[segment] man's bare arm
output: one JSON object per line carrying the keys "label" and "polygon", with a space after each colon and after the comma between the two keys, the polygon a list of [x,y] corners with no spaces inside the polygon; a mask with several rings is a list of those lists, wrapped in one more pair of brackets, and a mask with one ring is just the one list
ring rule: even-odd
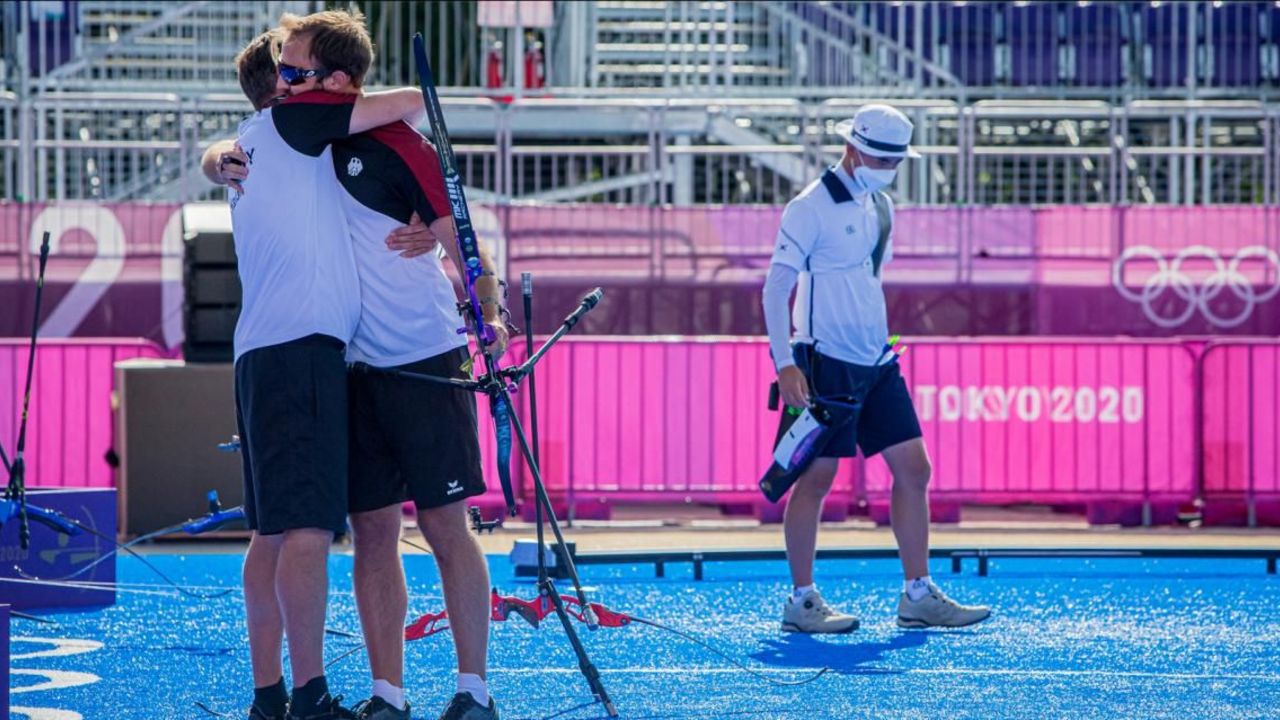
{"label": "man's bare arm", "polygon": [[425,113],[422,92],[415,88],[400,88],[391,90],[364,94],[358,97],[355,103],[350,122],[350,134],[357,134],[388,124],[403,121],[416,125]]}

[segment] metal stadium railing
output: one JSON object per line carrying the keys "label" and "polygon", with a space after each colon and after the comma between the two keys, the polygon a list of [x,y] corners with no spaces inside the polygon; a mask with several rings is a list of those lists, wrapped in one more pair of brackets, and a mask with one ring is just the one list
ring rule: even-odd
{"label": "metal stadium railing", "polygon": [[[913,118],[922,160],[902,165],[894,191],[900,203],[921,205],[1172,204],[1280,204],[1280,108],[1249,102],[1135,102],[1120,106],[1076,101],[985,101],[963,106],[941,101],[894,101]],[[446,109],[456,129],[463,178],[489,202],[589,202],[643,204],[783,204],[840,155],[841,147],[830,132],[835,122],[856,112],[857,102],[845,99],[812,105],[789,101],[680,101],[528,100],[509,102],[446,97]],[[237,95],[209,95],[192,98],[156,93],[47,93],[27,102],[0,94],[0,162],[6,170],[0,180],[0,199],[187,201],[211,196],[196,167],[200,152],[212,140],[231,136],[250,107]],[[576,128],[577,138],[565,138],[564,128]]]}

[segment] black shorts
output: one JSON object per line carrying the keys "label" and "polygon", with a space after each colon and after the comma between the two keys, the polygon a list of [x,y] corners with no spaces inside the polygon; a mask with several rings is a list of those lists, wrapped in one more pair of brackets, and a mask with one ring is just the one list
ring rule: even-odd
{"label": "black shorts", "polygon": [[[412,500],[418,509],[444,506],[485,492],[477,427],[476,395],[472,392],[427,381],[400,377],[375,371],[355,370],[349,374],[350,408],[350,513],[365,512]],[[463,347],[396,368],[422,374],[469,379],[467,348]]]}
{"label": "black shorts", "polygon": [[245,488],[245,512],[249,527],[264,535],[302,528],[316,528],[340,533],[344,531],[347,503],[347,393],[343,342],[332,337],[318,334],[277,345],[251,350],[240,357],[235,365],[236,408]]}
{"label": "black shorts", "polygon": [[796,363],[809,380],[812,394],[818,396],[852,395],[863,399],[859,414],[833,437],[820,453],[820,457],[854,457],[860,447],[864,457],[871,457],[892,446],[923,436],[914,406],[897,362],[887,366],[875,367],[852,364],[815,352],[799,344],[795,349]]}

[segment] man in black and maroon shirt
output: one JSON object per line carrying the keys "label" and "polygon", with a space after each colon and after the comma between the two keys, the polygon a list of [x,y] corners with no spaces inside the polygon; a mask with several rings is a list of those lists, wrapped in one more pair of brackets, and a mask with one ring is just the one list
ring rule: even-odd
{"label": "man in black and maroon shirt", "polygon": [[[356,709],[368,720],[399,720],[410,717],[403,689],[403,633],[408,599],[398,547],[401,524],[400,504],[410,498],[418,509],[418,523],[439,565],[458,661],[458,689],[441,717],[450,720],[487,720],[497,715],[485,681],[489,612],[489,583],[486,559],[468,529],[464,499],[486,491],[481,471],[474,395],[457,389],[375,373],[355,373],[350,376],[350,464],[349,507],[354,539],[356,596],[374,679],[373,696]],[[333,160],[361,287],[361,318],[348,345],[348,361],[437,375],[469,377],[470,361],[454,288],[433,245],[447,252],[462,275],[463,268],[437,158],[428,141],[408,124],[396,123],[333,144]],[[355,103],[373,54],[358,18],[344,13],[318,13],[284,29],[290,33],[281,56],[282,71],[313,73],[292,87],[290,103],[305,102],[317,107]],[[504,350],[508,339],[500,318],[499,284],[487,252],[482,251],[483,274],[476,287],[487,320],[498,330],[497,354]],[[389,239],[392,233],[413,221],[430,240],[426,243]],[[228,165],[220,179],[234,183],[248,176],[244,166]],[[241,157],[216,146],[209,154]]]}

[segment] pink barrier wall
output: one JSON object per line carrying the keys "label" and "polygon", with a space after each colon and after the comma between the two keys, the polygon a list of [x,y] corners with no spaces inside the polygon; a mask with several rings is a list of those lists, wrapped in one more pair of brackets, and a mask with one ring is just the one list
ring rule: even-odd
{"label": "pink barrier wall", "polygon": [[[954,267],[984,260],[1039,259],[1112,260],[1132,246],[1148,246],[1168,254],[1193,246],[1205,246],[1228,256],[1253,245],[1280,251],[1280,206],[1157,206],[932,206],[900,207],[895,216],[896,256],[952,259]],[[557,260],[561,269],[599,257],[601,270],[619,269],[603,261],[632,260],[620,267],[635,273],[662,272],[668,278],[697,277],[704,279],[746,260],[770,257],[782,208],[769,206],[644,207],[587,205],[547,205],[498,208],[505,232],[513,247],[513,256],[528,261]],[[1110,271],[1088,275],[1091,283],[1110,284]],[[658,254],[651,255],[649,238],[656,238]]]}
{"label": "pink barrier wall", "polygon": [[[168,357],[172,355],[150,341],[126,339],[72,340],[42,339],[38,344],[26,448],[27,480],[32,487],[112,487],[115,483],[114,471],[103,458],[114,443],[114,419],[112,405],[116,362],[133,358]],[[27,340],[0,338],[0,442],[11,459],[15,451],[28,358]],[[478,404],[484,477],[493,479],[487,498],[500,500],[492,426],[487,401]],[[513,465],[513,477],[520,482],[523,465],[517,460]],[[518,360],[522,355],[514,349],[509,357]]]}
{"label": "pink barrier wall", "polygon": [[[935,464],[934,496],[981,502],[1077,502],[1089,499],[1191,500],[1197,493],[1197,466],[1202,464],[1206,497],[1280,497],[1280,342],[1214,342],[1201,355],[1188,344],[1164,341],[1024,340],[913,340],[903,362]],[[606,497],[618,501],[753,501],[759,497],[755,484],[770,454],[777,415],[765,409],[766,387],[773,374],[763,340],[737,338],[572,338],[562,341],[539,366],[541,448],[545,475],[552,493],[564,498]],[[27,450],[30,483],[41,486],[104,487],[114,482],[103,456],[112,443],[111,393],[115,361],[166,354],[152,342],[128,340],[46,341],[39,345]],[[0,341],[0,437],[12,455],[26,366],[26,344],[15,339]],[[873,459],[863,469],[846,462],[836,489],[844,497],[884,497],[889,485],[883,462]],[[484,498],[491,506],[500,500],[487,402],[479,403],[484,468],[492,489]],[[530,479],[516,448],[512,472],[521,495]],[[515,398],[525,418],[525,391]],[[513,348],[506,365],[524,354]]]}
{"label": "pink barrier wall", "polygon": [[[110,487],[114,485],[114,471],[103,458],[113,444],[114,430],[111,397],[114,385],[114,362],[139,357],[163,357],[167,354],[153,343],[141,340],[104,339],[100,340],[41,340],[37,350],[26,445],[27,483],[41,487]],[[21,413],[27,367],[28,343],[20,339],[0,339],[0,439],[9,457],[13,457]]]}
{"label": "pink barrier wall", "polygon": [[1261,498],[1280,500],[1280,340],[1239,342],[1221,341],[1210,343],[1204,352],[1202,362],[1202,417],[1204,494],[1208,498],[1252,501]]}
{"label": "pink barrier wall", "polygon": [[[1069,502],[1101,497],[1191,499],[1195,493],[1195,356],[1175,341],[1040,341],[985,339],[968,341],[913,341],[902,366],[913,393],[935,464],[935,494],[991,502]],[[566,340],[542,362],[539,377],[544,462],[549,488],[564,495],[607,495],[614,499],[757,499],[756,483],[770,455],[778,416],[766,410],[766,389],[773,376],[765,342],[752,339],[636,339],[592,338]],[[880,460],[868,462],[864,492],[873,497],[887,492],[888,476]],[[850,496],[860,495],[854,463],[846,463],[836,489]]]}

